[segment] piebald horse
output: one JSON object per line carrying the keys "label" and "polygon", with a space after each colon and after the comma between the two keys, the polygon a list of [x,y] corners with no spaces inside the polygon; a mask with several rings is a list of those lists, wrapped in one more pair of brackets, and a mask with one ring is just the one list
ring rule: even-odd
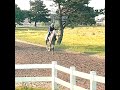
{"label": "piebald horse", "polygon": [[48,51],[52,51],[53,54],[54,52],[54,47],[56,39],[54,38],[58,35],[57,34],[55,30],[54,29],[48,38],[47,40],[47,34],[45,39],[46,41],[46,48]]}

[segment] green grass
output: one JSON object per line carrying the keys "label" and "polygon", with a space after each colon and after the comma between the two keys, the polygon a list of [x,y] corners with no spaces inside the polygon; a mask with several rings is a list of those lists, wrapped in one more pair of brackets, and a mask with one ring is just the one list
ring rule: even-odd
{"label": "green grass", "polygon": [[16,87],[15,90],[49,90],[51,89],[40,88],[36,88],[24,87]]}
{"label": "green grass", "polygon": [[45,30],[49,28],[47,27],[18,27],[14,29],[18,30]]}
{"label": "green grass", "polygon": [[[95,54],[104,56],[105,54],[105,27],[77,27],[73,29],[69,28],[65,28],[64,33],[63,39],[61,45],[56,45],[56,48],[59,48],[63,50],[77,52],[91,54]],[[32,28],[16,28],[16,30],[15,34],[16,38],[22,40],[38,44],[45,45],[45,36],[47,33],[47,28],[36,28],[38,29]]]}

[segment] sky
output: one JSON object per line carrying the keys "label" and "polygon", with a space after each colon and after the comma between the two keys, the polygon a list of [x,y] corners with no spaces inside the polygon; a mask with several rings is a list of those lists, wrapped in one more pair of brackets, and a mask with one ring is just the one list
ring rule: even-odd
{"label": "sky", "polygon": [[[94,7],[94,9],[101,9],[105,8],[105,0],[91,0],[89,4],[90,7]],[[15,3],[19,6],[21,10],[29,10],[30,8],[29,2],[30,0],[19,0],[15,0]],[[45,2],[42,2],[45,4],[47,8],[49,8],[50,11],[51,9],[54,13],[55,9],[56,8],[50,7],[50,4],[53,2],[49,0],[41,0]],[[33,1],[35,0],[31,0],[32,1]]]}

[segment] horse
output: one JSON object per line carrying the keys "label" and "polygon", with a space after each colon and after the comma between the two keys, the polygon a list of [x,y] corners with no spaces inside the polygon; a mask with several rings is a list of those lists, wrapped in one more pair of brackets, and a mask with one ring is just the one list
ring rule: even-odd
{"label": "horse", "polygon": [[57,34],[55,30],[54,29],[48,38],[47,40],[47,34],[45,39],[46,43],[46,48],[48,51],[52,51],[53,54],[54,52],[54,47],[56,39],[55,36],[56,38]]}

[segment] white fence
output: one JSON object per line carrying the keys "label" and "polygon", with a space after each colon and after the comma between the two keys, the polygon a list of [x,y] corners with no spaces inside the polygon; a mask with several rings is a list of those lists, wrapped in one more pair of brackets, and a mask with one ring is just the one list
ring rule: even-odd
{"label": "white fence", "polygon": [[[105,77],[99,76],[97,76],[95,71],[90,71],[90,74],[77,71],[76,71],[74,66],[72,66],[69,68],[64,67],[59,65],[58,66],[56,61],[52,61],[52,64],[15,64],[15,69],[35,69],[42,68],[40,69],[51,68],[52,70],[52,78],[51,76],[49,77],[15,77],[15,82],[24,82],[33,81],[31,82],[38,81],[51,81],[52,83],[52,90],[56,90],[57,88],[57,83],[62,85],[68,88],[70,88],[70,90],[89,90],[84,88],[83,88],[76,85],[76,76],[82,78],[90,80],[90,90],[96,90],[96,86],[97,82],[104,83],[105,85]],[[57,70],[70,74],[70,83],[69,83],[58,78],[57,77]]]}

